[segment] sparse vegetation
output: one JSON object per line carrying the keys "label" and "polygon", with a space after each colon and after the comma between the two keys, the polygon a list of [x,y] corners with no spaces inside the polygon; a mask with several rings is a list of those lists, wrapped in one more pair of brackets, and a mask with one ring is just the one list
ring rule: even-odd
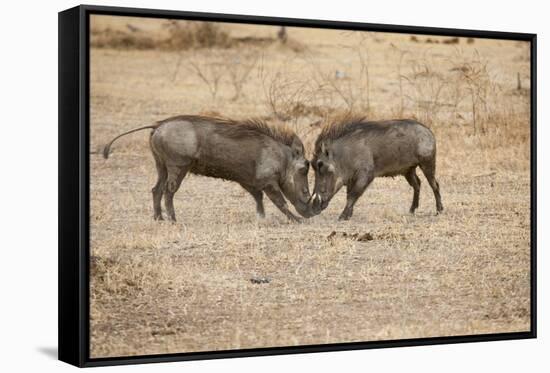
{"label": "sparse vegetation", "polygon": [[239,99],[242,94],[245,85],[250,79],[254,68],[256,68],[260,55],[255,49],[247,53],[240,53],[232,56],[228,64],[228,73],[234,92],[233,100]]}
{"label": "sparse vegetation", "polygon": [[208,90],[214,104],[217,97],[220,84],[222,79],[227,72],[227,68],[225,62],[220,61],[219,58],[213,60],[206,63],[199,61],[190,61],[188,65],[189,66],[189,70],[197,76]]}
{"label": "sparse vegetation", "polygon": [[[158,47],[158,41],[188,29],[185,22],[174,28],[162,20],[123,19],[117,22],[93,17],[91,67],[91,190],[91,357],[181,352],[520,331],[529,329],[529,248],[530,244],[529,175],[529,48],[517,42],[449,38],[379,33],[371,37],[337,31],[285,28],[286,43],[278,40],[279,27],[223,24],[192,40],[183,38],[171,46]],[[433,196],[423,176],[419,209],[415,217],[407,214],[413,190],[403,180],[377,179],[358,203],[351,222],[335,221],[345,202],[345,190],[339,193],[324,213],[300,225],[292,224],[266,199],[266,220],[256,220],[253,199],[236,184],[189,175],[174,199],[180,222],[176,224],[153,222],[150,190],[156,179],[146,133],[131,135],[118,143],[116,152],[107,163],[96,151],[117,133],[177,114],[213,113],[235,118],[259,117],[292,125],[310,151],[323,123],[351,113],[375,119],[406,117],[420,119],[434,131],[438,144],[438,176],[446,209],[441,216],[433,216]],[[308,46],[299,54],[288,46]],[[358,55],[359,45],[369,54]]]}
{"label": "sparse vegetation", "polygon": [[274,117],[279,120],[288,122],[293,120],[295,121],[306,114],[307,104],[311,98],[311,91],[310,82],[306,79],[290,76],[285,72],[279,71],[271,75],[262,77],[262,86],[267,106]]}
{"label": "sparse vegetation", "polygon": [[[256,47],[265,47],[274,46],[281,50],[289,50],[299,54],[307,49],[304,45],[288,36],[284,28],[272,36],[266,37],[249,36],[243,37],[233,37],[227,31],[227,27],[221,23],[196,21],[168,20],[162,23],[162,32],[158,32],[153,36],[146,30],[136,26],[132,23],[126,23],[125,27],[113,28],[109,27],[101,28],[91,27],[92,40],[90,45],[95,48],[130,50],[144,50],[155,49],[165,51],[181,51],[218,48],[225,49],[247,46]],[[141,23],[137,20],[136,24]]]}
{"label": "sparse vegetation", "polygon": [[164,42],[166,48],[180,50],[202,48],[227,48],[231,46],[231,39],[229,35],[220,24],[212,22],[192,22],[170,21],[167,25],[169,32],[168,38]]}
{"label": "sparse vegetation", "polygon": [[178,21],[172,20],[162,24],[167,31],[162,37],[150,37],[147,32],[130,24],[124,29],[117,29],[115,30],[111,28],[97,29],[92,28],[92,36],[91,46],[97,48],[107,48],[128,50],[129,49],[136,49],[140,50],[149,49],[174,50],[184,50],[206,48],[228,48],[232,46],[233,41],[229,35],[220,24],[212,22],[196,22]]}

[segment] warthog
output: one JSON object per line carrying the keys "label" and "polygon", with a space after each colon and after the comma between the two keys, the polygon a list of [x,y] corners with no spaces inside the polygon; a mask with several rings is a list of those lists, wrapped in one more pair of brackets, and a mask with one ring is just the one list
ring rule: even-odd
{"label": "warthog", "polygon": [[436,163],[436,141],[431,130],[420,123],[413,120],[368,121],[363,119],[356,119],[330,124],[324,127],[316,141],[312,164],[315,174],[315,185],[311,204],[313,213],[317,214],[326,208],[334,195],[345,185],[347,189],[347,203],[339,218],[346,221],[352,217],[354,205],[375,177],[403,175],[414,190],[410,212],[414,213],[419,204],[420,180],[416,173],[416,167],[419,165],[434,193],[437,213],[443,210],[438,182],[435,177]]}
{"label": "warthog", "polygon": [[162,221],[161,200],[163,195],[168,216],[172,221],[176,220],[173,202],[173,198],[186,174],[190,172],[195,174],[228,180],[237,182],[255,198],[257,215],[264,218],[263,192],[290,220],[297,221],[301,220],[289,210],[285,197],[292,203],[300,214],[305,217],[311,216],[309,205],[310,195],[307,176],[309,163],[304,156],[304,147],[297,135],[289,129],[272,126],[258,120],[235,121],[226,119],[197,116],[176,116],[151,125],[132,130],[115,137],[104,149],[103,156],[108,159],[111,146],[115,140],[127,134],[145,129],[152,129],[150,137],[150,147],[154,157],[158,174],[158,180],[152,191],[153,199],[154,219]]}

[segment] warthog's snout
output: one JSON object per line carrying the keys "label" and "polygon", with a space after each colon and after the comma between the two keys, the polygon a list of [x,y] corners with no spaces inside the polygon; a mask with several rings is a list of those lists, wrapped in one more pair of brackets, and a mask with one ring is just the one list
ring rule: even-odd
{"label": "warthog's snout", "polygon": [[295,204],[295,207],[298,213],[305,218],[309,218],[317,214],[312,211],[312,207],[310,202],[311,200],[311,196],[308,201],[308,203],[305,203],[299,202]]}
{"label": "warthog's snout", "polygon": [[309,205],[311,212],[313,215],[317,215],[321,213],[328,205],[328,199],[324,201],[320,194],[316,193],[314,193],[311,198],[310,201]]}

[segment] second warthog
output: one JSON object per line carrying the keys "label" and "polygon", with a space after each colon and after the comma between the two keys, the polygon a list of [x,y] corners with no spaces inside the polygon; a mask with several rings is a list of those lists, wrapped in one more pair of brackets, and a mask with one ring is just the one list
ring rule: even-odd
{"label": "second warthog", "polygon": [[403,175],[413,189],[413,198],[410,212],[414,213],[419,204],[420,180],[416,173],[417,165],[422,170],[434,193],[437,213],[443,210],[438,182],[435,177],[436,165],[436,141],[432,131],[420,123],[413,120],[368,121],[363,119],[354,119],[328,124],[322,130],[316,141],[312,166],[315,171],[315,185],[312,200],[312,211],[317,214],[327,207],[331,199],[343,186],[347,186],[347,199],[346,206],[338,219],[347,220],[352,216],[354,205],[375,177]]}
{"label": "second warthog", "polygon": [[238,183],[253,196],[256,202],[257,215],[264,217],[263,193],[292,221],[300,220],[288,208],[285,197],[292,203],[300,214],[305,217],[311,216],[309,207],[310,195],[307,177],[309,162],[305,159],[303,144],[294,132],[286,128],[272,126],[257,120],[234,121],[226,119],[197,116],[176,116],[153,124],[126,132],[114,138],[104,149],[104,158],[108,157],[112,143],[120,137],[130,133],[145,129],[151,129],[150,144],[158,174],[158,180],[152,190],[154,215],[155,219],[162,220],[161,201],[164,194],[165,207],[169,218],[175,222],[176,218],[173,203],[173,197],[188,172],[200,175],[234,181]]}

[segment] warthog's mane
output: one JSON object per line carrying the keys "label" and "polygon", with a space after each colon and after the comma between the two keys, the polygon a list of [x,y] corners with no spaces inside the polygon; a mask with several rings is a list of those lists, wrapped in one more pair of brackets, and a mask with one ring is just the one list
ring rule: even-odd
{"label": "warthog's mane", "polygon": [[315,144],[315,154],[319,154],[321,145],[325,141],[331,142],[330,141],[354,134],[358,131],[367,131],[382,134],[386,133],[391,127],[397,123],[403,124],[405,125],[417,122],[406,119],[401,119],[378,121],[370,121],[365,118],[367,117],[353,117],[331,122],[329,122],[323,126]]}
{"label": "warthog's mane", "polygon": [[223,132],[223,136],[240,139],[253,136],[264,135],[269,137],[276,141],[288,146],[291,146],[294,140],[298,138],[294,131],[285,125],[275,125],[269,124],[261,119],[253,118],[241,120],[237,120],[221,117],[212,117],[197,115],[182,115],[162,120],[159,124],[170,121],[177,120],[183,120],[193,122],[199,122],[212,123],[220,126],[218,129]]}
{"label": "warthog's mane", "polygon": [[334,121],[328,122],[322,127],[320,132],[315,143],[315,154],[318,154],[320,151],[320,147],[323,142],[328,141],[335,140],[350,134],[357,130],[362,129],[367,121],[365,117],[347,117]]}

